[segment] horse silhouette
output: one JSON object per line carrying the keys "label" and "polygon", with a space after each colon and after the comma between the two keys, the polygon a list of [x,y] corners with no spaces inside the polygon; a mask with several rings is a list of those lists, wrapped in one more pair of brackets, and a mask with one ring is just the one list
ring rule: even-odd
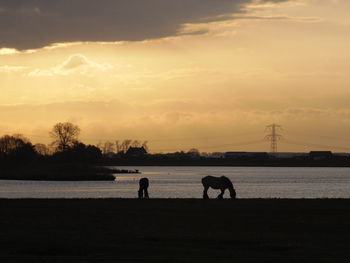
{"label": "horse silhouette", "polygon": [[139,185],[138,198],[141,199],[148,199],[149,197],[148,192],[149,182],[148,178],[141,178],[139,181]]}
{"label": "horse silhouette", "polygon": [[208,193],[207,192],[209,188],[210,187],[214,189],[220,189],[221,191],[217,198],[219,199],[223,199],[223,196],[226,189],[228,189],[230,192],[231,199],[235,199],[236,197],[236,192],[230,179],[224,176],[218,177],[210,176],[206,176],[202,178],[202,183],[204,188],[203,195],[203,199],[209,199]]}

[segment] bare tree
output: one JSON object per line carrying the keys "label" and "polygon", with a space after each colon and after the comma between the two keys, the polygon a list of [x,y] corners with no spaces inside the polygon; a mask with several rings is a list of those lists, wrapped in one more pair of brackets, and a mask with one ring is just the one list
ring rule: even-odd
{"label": "bare tree", "polygon": [[198,149],[194,148],[193,148],[189,150],[187,154],[191,156],[189,157],[196,158],[200,157],[200,153]]}
{"label": "bare tree", "polygon": [[16,133],[17,134],[13,134],[12,137],[14,137],[14,138],[22,140],[24,143],[30,143],[30,140],[22,134]]}
{"label": "bare tree", "polygon": [[50,148],[46,145],[41,143],[38,143],[34,145],[34,148],[37,153],[41,155],[50,155],[51,153],[51,152]]}
{"label": "bare tree", "polygon": [[187,152],[189,153],[193,153],[199,155],[199,150],[196,148],[192,148]]}
{"label": "bare tree", "polygon": [[132,142],[132,140],[127,139],[125,140],[121,143],[121,152],[126,153],[128,149],[129,149]]}
{"label": "bare tree", "polygon": [[103,143],[101,141],[97,143],[96,146],[98,148],[102,151],[103,151]]}
{"label": "bare tree", "polygon": [[147,140],[142,143],[142,147],[148,152],[149,152],[148,141]]}
{"label": "bare tree", "polygon": [[116,152],[117,154],[121,152],[121,145],[118,139],[117,141],[116,139],[115,144]]}
{"label": "bare tree", "polygon": [[131,147],[137,147],[137,148],[141,146],[141,142],[137,140],[135,140],[131,143]]}
{"label": "bare tree", "polygon": [[5,135],[0,138],[0,152],[3,153],[7,154],[11,152],[24,146],[29,143],[29,139],[25,138],[23,135],[17,134],[15,134],[11,136],[9,135]]}
{"label": "bare tree", "polygon": [[73,124],[69,122],[64,122],[66,123],[58,123],[55,125],[50,133],[50,136],[54,139],[53,143],[59,151],[63,151],[71,147],[78,141],[78,137],[80,133],[80,128],[76,125]]}
{"label": "bare tree", "polygon": [[121,142],[118,140],[115,141],[115,147],[116,153],[126,153],[130,147],[142,147],[148,152],[149,150],[148,145],[148,141],[140,142],[142,141],[136,140],[130,140],[126,139]]}
{"label": "bare tree", "polygon": [[113,152],[114,152],[114,144],[112,142],[108,141],[107,140],[104,144],[104,145],[102,150],[103,154],[107,154]]}

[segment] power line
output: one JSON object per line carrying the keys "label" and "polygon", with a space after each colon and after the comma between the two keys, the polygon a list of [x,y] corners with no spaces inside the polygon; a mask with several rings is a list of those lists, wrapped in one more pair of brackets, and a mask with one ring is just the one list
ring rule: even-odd
{"label": "power line", "polygon": [[302,142],[294,141],[286,139],[283,139],[282,142],[289,144],[297,145],[301,146],[312,147],[322,148],[331,149],[348,150],[350,150],[350,148],[348,147],[343,147],[327,145],[315,144]]}
{"label": "power line", "polygon": [[[238,143],[215,145],[204,146],[199,146],[199,148],[212,149],[228,148],[232,147],[243,146],[247,145],[258,144],[268,140],[270,141],[270,148],[271,152],[277,152],[277,142],[280,141],[283,143],[307,147],[313,147],[331,149],[336,149],[350,151],[350,147],[334,146],[330,145],[326,145],[311,143],[304,142],[286,139],[276,132],[283,127],[276,124],[271,124],[266,127],[270,132],[270,134],[266,135],[264,140],[260,140],[248,141]],[[193,138],[189,137],[168,138],[160,139],[149,139],[148,141],[152,142],[173,141],[182,141],[201,140],[205,140],[219,138],[224,138],[225,136],[206,136]],[[27,137],[32,137],[45,138],[47,139],[52,137],[48,136],[29,133],[21,134]],[[88,137],[82,136],[80,137],[84,140],[90,140],[103,141],[103,140],[87,136]],[[328,139],[346,140],[344,139],[331,137],[327,136],[317,135],[317,137],[330,138]],[[2,134],[17,134],[12,132],[2,130]],[[160,149],[157,151],[166,151],[175,150],[175,148],[171,149]],[[313,135],[306,135],[298,134],[299,136],[308,137]],[[258,133],[248,133],[249,135]],[[290,134],[294,135],[297,133],[292,133]],[[245,133],[241,135],[246,135]],[[237,134],[234,135],[238,136]]]}
{"label": "power line", "polygon": [[[212,136],[205,136],[187,137],[177,137],[179,138],[173,137],[161,139],[157,138],[149,138],[146,140],[154,142],[173,141],[188,141],[201,140],[205,140],[223,138],[232,138],[232,133],[229,134]],[[235,136],[243,136],[252,135],[256,135],[260,134],[255,132],[253,133],[237,133],[233,135]]]}
{"label": "power line", "polygon": [[282,135],[278,134],[277,131],[279,129],[281,129],[281,126],[276,124],[271,124],[266,127],[266,129],[270,130],[271,132],[270,134],[265,136],[265,139],[270,140],[270,152],[275,153],[277,152],[277,141],[281,139],[282,137]]}
{"label": "power line", "polygon": [[[144,141],[142,140],[147,140],[152,142],[156,142],[183,141],[205,140],[223,138],[231,138],[233,134],[222,134],[224,135],[208,136],[184,137],[171,137],[162,139],[156,138],[136,138],[139,140]],[[28,133],[22,133],[7,131],[2,130],[2,134],[21,134],[24,136],[32,137],[45,138],[53,138],[48,135],[43,135]],[[102,141],[115,141],[115,137],[114,139],[103,139],[95,137],[83,135],[79,137],[84,140],[97,141],[97,142]],[[234,136],[254,135],[258,135],[260,133],[252,132],[250,133],[235,133]],[[121,136],[116,136],[116,138],[120,137]]]}
{"label": "power line", "polygon": [[[320,138],[328,139],[332,140],[336,140],[345,142],[349,142],[349,140],[347,139],[336,137],[321,135],[317,134],[317,137]],[[315,138],[315,135],[311,134],[302,134],[295,132],[290,132],[288,131],[287,133],[293,136],[300,137],[304,137],[311,138],[309,137]]]}
{"label": "power line", "polygon": [[233,144],[218,145],[212,146],[208,146],[204,148],[216,148],[231,147],[244,146],[248,145],[257,144],[264,142],[264,140],[257,140],[253,141],[250,141],[244,142]]}
{"label": "power line", "polygon": [[[260,139],[261,140],[249,141],[239,143],[231,144],[214,145],[208,146],[201,146],[197,148],[200,148],[210,149],[217,148],[227,148],[231,147],[244,146],[248,145],[257,144],[265,142],[264,140]],[[154,150],[163,151],[171,151],[176,149],[174,148],[170,149],[156,149]]]}

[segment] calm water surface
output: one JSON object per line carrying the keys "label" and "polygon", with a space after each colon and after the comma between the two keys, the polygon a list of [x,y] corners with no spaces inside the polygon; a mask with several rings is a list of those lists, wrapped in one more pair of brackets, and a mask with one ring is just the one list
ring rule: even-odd
{"label": "calm water surface", "polygon": [[[64,182],[0,180],[0,198],[116,198],[136,198],[138,188],[138,180],[142,177],[148,177],[150,181],[150,198],[201,198],[203,189],[200,178],[207,175],[226,176],[232,180],[239,198],[350,198],[350,168],[294,168],[260,167],[117,167],[115,168],[139,169],[143,174],[116,174],[116,180],[108,182]],[[211,189],[208,194],[214,199],[220,192]],[[227,191],[225,197],[230,196]]]}

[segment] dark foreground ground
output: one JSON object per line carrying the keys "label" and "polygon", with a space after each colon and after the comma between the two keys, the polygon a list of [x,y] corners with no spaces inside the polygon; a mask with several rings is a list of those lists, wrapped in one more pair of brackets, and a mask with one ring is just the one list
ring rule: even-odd
{"label": "dark foreground ground", "polygon": [[232,201],[181,199],[135,200],[125,199],[83,200],[8,200],[0,199],[0,262],[348,262],[350,254],[350,200],[300,200],[246,199]]}

